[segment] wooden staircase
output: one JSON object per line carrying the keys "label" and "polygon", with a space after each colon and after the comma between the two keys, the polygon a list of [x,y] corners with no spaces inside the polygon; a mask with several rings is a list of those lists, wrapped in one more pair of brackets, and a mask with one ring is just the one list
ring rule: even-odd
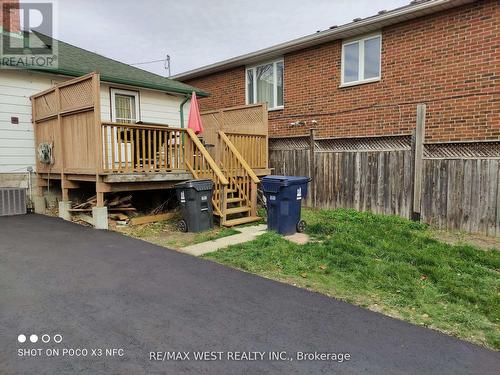
{"label": "wooden staircase", "polygon": [[186,151],[186,157],[185,162],[187,167],[196,179],[203,179],[208,178],[215,182],[212,200],[215,215],[219,216],[221,225],[229,227],[261,220],[257,215],[257,185],[260,181],[238,150],[223,131],[218,131],[219,141],[218,145],[220,162],[217,164],[191,129],[187,129],[188,139],[185,145]]}

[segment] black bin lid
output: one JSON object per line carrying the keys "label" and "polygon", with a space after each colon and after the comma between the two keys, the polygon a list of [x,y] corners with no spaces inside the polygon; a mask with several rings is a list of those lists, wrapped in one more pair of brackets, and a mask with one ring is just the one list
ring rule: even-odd
{"label": "black bin lid", "polygon": [[190,180],[176,184],[173,186],[177,189],[185,189],[192,188],[196,190],[197,191],[205,191],[212,190],[213,188],[213,181],[209,179],[199,179],[195,180]]}

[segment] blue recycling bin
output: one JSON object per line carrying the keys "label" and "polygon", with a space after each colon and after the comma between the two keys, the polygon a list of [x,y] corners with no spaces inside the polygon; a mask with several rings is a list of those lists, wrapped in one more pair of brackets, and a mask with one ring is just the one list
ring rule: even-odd
{"label": "blue recycling bin", "polygon": [[270,175],[262,178],[261,182],[263,191],[266,199],[267,211],[267,222],[268,230],[274,230],[281,234],[286,235],[292,234],[297,231],[302,232],[305,228],[305,223],[301,218],[301,206],[302,200],[307,196],[308,184],[311,180],[309,177],[284,176]]}

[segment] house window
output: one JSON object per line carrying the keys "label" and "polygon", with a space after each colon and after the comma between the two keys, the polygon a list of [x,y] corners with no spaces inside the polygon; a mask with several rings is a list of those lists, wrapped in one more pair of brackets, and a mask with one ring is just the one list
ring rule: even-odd
{"label": "house window", "polygon": [[117,89],[111,89],[111,109],[112,121],[117,122],[131,123],[135,123],[140,120],[139,115],[139,93],[134,91],[125,90]]}
{"label": "house window", "polygon": [[345,41],[342,45],[341,80],[341,85],[345,86],[376,81],[380,80],[381,74],[381,35],[377,34],[354,40]]}
{"label": "house window", "polygon": [[267,102],[269,111],[283,108],[284,99],[283,98],[283,83],[284,65],[283,60],[279,60],[247,68],[246,71],[246,103],[250,104],[262,102]]}

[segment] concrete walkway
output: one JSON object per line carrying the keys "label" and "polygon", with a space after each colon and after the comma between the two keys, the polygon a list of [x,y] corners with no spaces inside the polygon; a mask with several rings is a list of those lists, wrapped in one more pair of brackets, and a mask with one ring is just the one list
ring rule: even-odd
{"label": "concrete walkway", "polygon": [[254,239],[265,232],[267,227],[265,224],[258,225],[239,228],[237,230],[242,233],[221,238],[214,240],[188,246],[180,249],[179,251],[196,256],[200,256],[207,253],[213,252],[226,247],[250,241]]}

